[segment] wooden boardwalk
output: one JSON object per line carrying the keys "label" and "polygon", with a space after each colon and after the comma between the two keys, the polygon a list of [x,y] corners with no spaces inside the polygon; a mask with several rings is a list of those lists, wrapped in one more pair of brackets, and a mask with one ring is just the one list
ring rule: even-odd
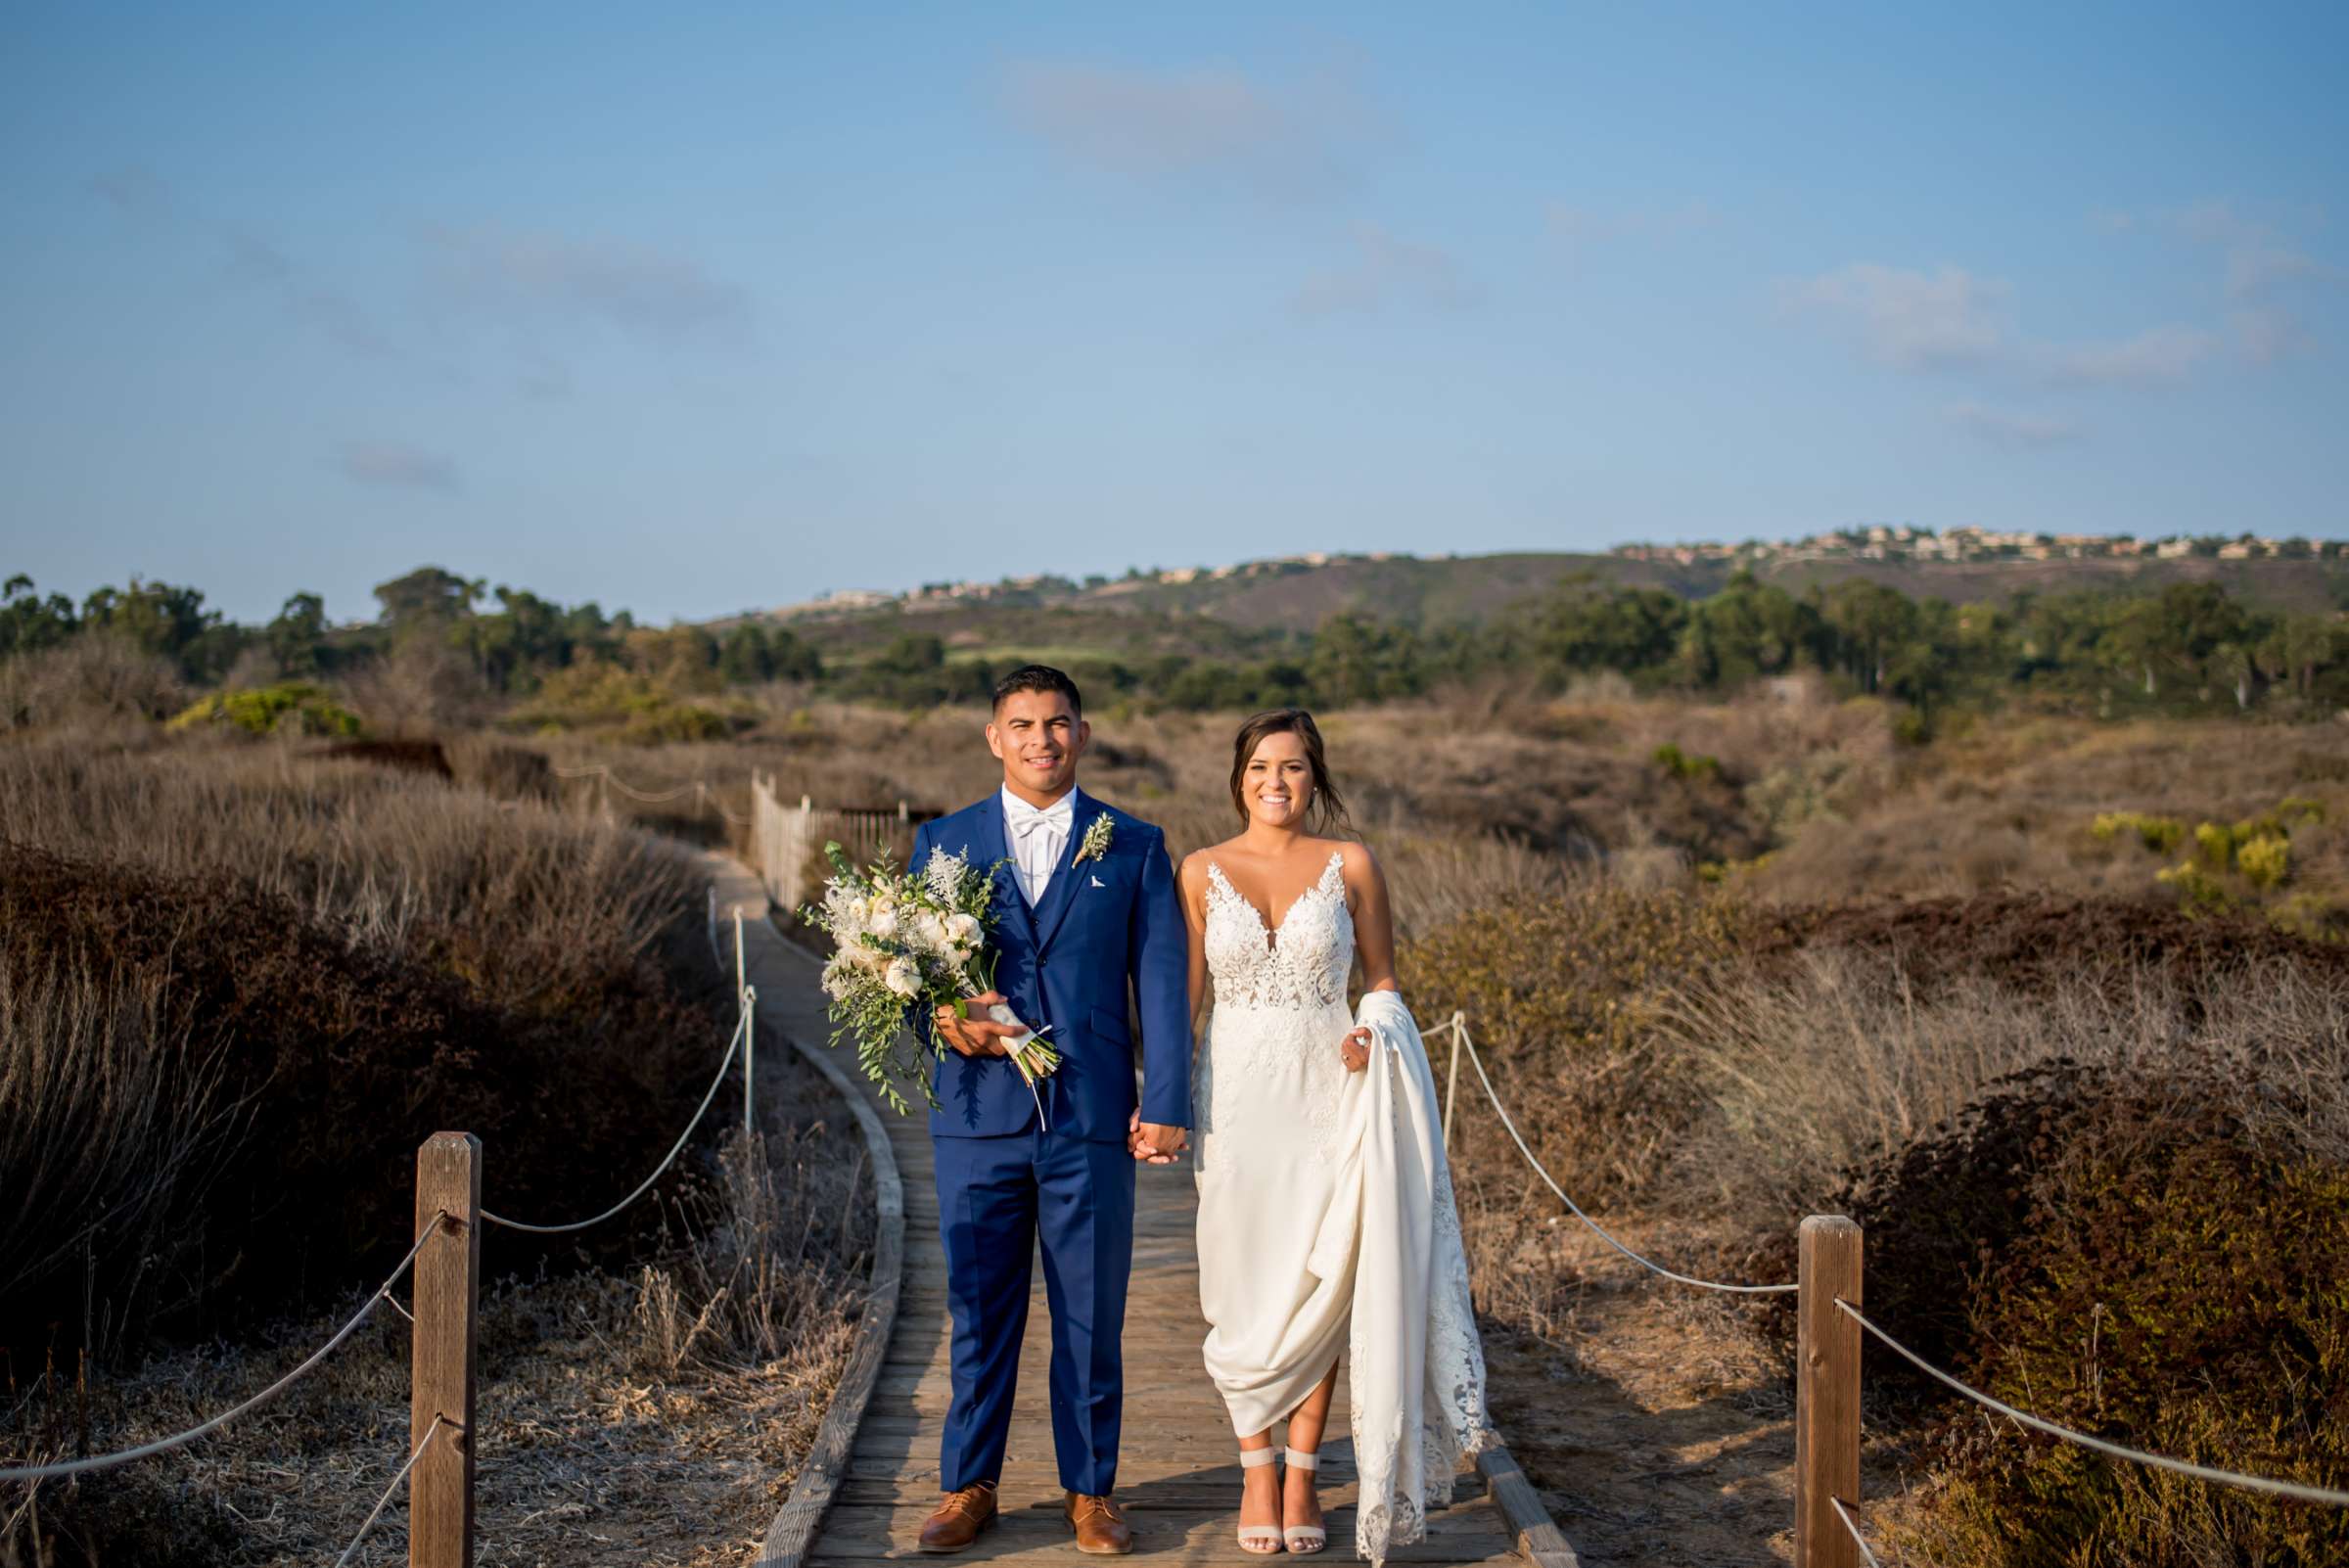
{"label": "wooden boardwalk", "polygon": [[[1125,1337],[1126,1401],[1117,1496],[1136,1533],[1135,1560],[1240,1566],[1264,1561],[1239,1550],[1233,1536],[1241,1474],[1228,1419],[1204,1368],[1194,1254],[1194,1190],[1186,1163],[1138,1171],[1136,1244]],[[859,1076],[839,1081],[876,1107],[903,1181],[903,1250],[895,1314],[859,1422],[838,1433],[843,1452],[821,1466],[838,1474],[827,1509],[819,1496],[784,1512],[759,1560],[761,1568],[803,1564],[830,1568],[918,1556],[918,1529],[940,1497],[939,1439],[948,1401],[948,1318],[930,1142],[925,1120],[881,1108]],[[1070,1563],[1078,1559],[1062,1508],[1047,1408],[1048,1310],[1037,1268],[997,1520],[958,1560]],[[1525,1516],[1532,1490],[1502,1455],[1492,1482],[1474,1466],[1460,1475],[1453,1503],[1431,1518],[1429,1540],[1395,1554],[1400,1563],[1571,1565],[1574,1559],[1545,1518]],[[756,880],[736,867],[718,880],[720,908],[744,905],[748,976],[757,988],[760,1045],[821,1045],[828,1034],[815,959],[752,913],[766,908]],[[1331,1541],[1324,1561],[1354,1558],[1353,1468],[1342,1375],[1320,1474]],[[1504,1491],[1527,1533],[1528,1552],[1493,1494]]]}

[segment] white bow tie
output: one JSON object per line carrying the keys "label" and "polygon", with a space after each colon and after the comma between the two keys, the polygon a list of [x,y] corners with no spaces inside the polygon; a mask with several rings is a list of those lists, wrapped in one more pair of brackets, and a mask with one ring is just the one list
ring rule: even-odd
{"label": "white bow tie", "polygon": [[1039,810],[1031,809],[1023,813],[1009,816],[1007,825],[1018,839],[1024,841],[1038,829],[1049,826],[1065,832],[1071,823],[1073,814],[1070,803],[1065,799],[1050,808]]}

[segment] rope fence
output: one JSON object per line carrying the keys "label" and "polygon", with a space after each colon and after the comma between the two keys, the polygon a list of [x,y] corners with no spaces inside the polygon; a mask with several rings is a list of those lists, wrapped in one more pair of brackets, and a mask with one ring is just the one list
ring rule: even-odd
{"label": "rope fence", "polygon": [[727,808],[714,787],[700,779],[664,791],[642,791],[624,781],[607,765],[599,763],[580,767],[551,766],[550,770],[559,778],[600,778],[603,783],[630,800],[649,805],[666,804],[691,794],[697,796],[697,808],[709,808],[735,827],[751,827],[755,818],[749,815],[736,813]]}
{"label": "rope fence", "polygon": [[485,1222],[514,1230],[537,1234],[561,1234],[590,1228],[619,1215],[649,1191],[682,1152],[723,1084],[753,1017],[747,1004],[756,993],[746,985],[743,995],[745,1004],[718,1069],[696,1111],[667,1156],[637,1187],[612,1207],[588,1219],[564,1223],[542,1224],[513,1220],[483,1209],[482,1218]]}
{"label": "rope fence", "polygon": [[1920,1370],[1963,1396],[2031,1429],[2116,1457],[2207,1481],[2330,1506],[2349,1506],[2349,1493],[2272,1478],[2233,1472],[2138,1450],[2082,1433],[2014,1407],[1932,1365],[1880,1328],[1848,1302],[1838,1298],[1834,1305],[1864,1329]]}
{"label": "rope fence", "polygon": [[1840,1498],[1831,1498],[1832,1508],[1836,1516],[1844,1526],[1867,1568],[1880,1568],[1880,1565],[1849,1509]]}
{"label": "rope fence", "polygon": [[1864,1314],[1856,1304],[1861,1282],[1860,1228],[1841,1216],[1814,1216],[1802,1224],[1799,1279],[1785,1284],[1735,1284],[1703,1279],[1667,1268],[1633,1250],[1592,1220],[1541,1165],[1499,1096],[1460,1010],[1435,1032],[1452,1034],[1453,1045],[1444,1108],[1448,1144],[1462,1051],[1503,1128],[1530,1169],[1585,1226],[1617,1252],[1662,1278],[1710,1291],[1750,1295],[1792,1293],[1798,1295],[1796,1481],[1798,1568],[1876,1568],[1877,1561],[1848,1504],[1858,1501],[1860,1419],[1860,1335],[1870,1335],[1924,1373],[1966,1398],[2027,1428],[2124,1460],[2224,1485],[2320,1505],[2349,1507],[2349,1492],[2232,1471],[2154,1453],[2073,1430],[2002,1402],[1925,1360]]}
{"label": "rope fence", "polygon": [[352,1540],[336,1561],[336,1568],[346,1568],[361,1544],[402,1482],[406,1480],[446,1421],[443,1415],[436,1413],[421,1440],[386,1488],[359,1527]]}
{"label": "rope fence", "polygon": [[209,1434],[277,1396],[318,1366],[357,1329],[379,1302],[387,1300],[393,1284],[405,1273],[427,1242],[450,1220],[443,1210],[424,1225],[403,1260],[342,1327],[304,1360],[260,1391],[195,1427],[117,1453],[41,1465],[0,1468],[0,1482],[36,1482],[98,1471],[174,1450]]}
{"label": "rope fence", "polygon": [[[0,1483],[35,1484],[84,1475],[174,1451],[216,1431],[281,1394],[324,1363],[383,1303],[411,1324],[411,1448],[339,1557],[335,1568],[346,1568],[403,1485],[409,1487],[409,1561],[424,1568],[456,1568],[473,1560],[474,1407],[481,1229],[473,1221],[538,1235],[582,1231],[616,1217],[643,1197],[671,1169],[703,1123],[738,1054],[743,1059],[746,1134],[752,1130],[756,991],[743,972],[742,911],[733,910],[737,1020],[715,1073],[683,1130],[652,1173],[617,1204],[588,1219],[554,1224],[530,1223],[491,1213],[480,1205],[480,1141],[468,1133],[438,1132],[417,1151],[417,1234],[402,1260],[325,1343],[269,1385],[195,1427],[115,1453],[55,1462],[0,1468]],[[723,972],[714,886],[706,904],[713,964]],[[392,1291],[411,1271],[413,1308],[403,1305]],[[444,1245],[427,1251],[437,1236]]]}
{"label": "rope fence", "polygon": [[[1598,1224],[1568,1195],[1534,1155],[1498,1096],[1470,1036],[1463,1014],[1456,1010],[1448,1024],[1439,1027],[1454,1032],[1455,1049],[1452,1078],[1456,1084],[1457,1048],[1464,1047],[1475,1073],[1501,1123],[1529,1166],[1582,1223],[1622,1255],[1662,1277],[1685,1285],[1719,1292],[1740,1294],[1771,1294],[1796,1292],[1797,1284],[1749,1284],[1718,1282],[1681,1273],[1658,1265],[1630,1248]],[[1448,1091],[1446,1112],[1450,1126],[1451,1098]]]}

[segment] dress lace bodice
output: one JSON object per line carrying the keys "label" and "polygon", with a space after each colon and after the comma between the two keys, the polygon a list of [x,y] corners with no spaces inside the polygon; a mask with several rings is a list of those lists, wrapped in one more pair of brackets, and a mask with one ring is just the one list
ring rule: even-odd
{"label": "dress lace bodice", "polygon": [[1215,860],[1209,860],[1204,947],[1219,1009],[1295,1008],[1313,1010],[1344,1002],[1354,954],[1354,928],[1345,898],[1342,852],[1333,851],[1320,878],[1282,914],[1277,927],[1267,928],[1260,911],[1236,891]]}

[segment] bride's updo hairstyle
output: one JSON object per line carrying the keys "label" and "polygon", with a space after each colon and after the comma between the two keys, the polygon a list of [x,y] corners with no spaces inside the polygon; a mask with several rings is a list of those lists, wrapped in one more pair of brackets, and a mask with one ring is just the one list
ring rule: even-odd
{"label": "bride's updo hairstyle", "polygon": [[1270,735],[1286,732],[1298,735],[1304,746],[1312,776],[1313,793],[1308,823],[1315,833],[1326,834],[1334,829],[1352,834],[1353,827],[1342,799],[1334,785],[1326,763],[1322,738],[1311,714],[1302,708],[1291,707],[1263,712],[1245,720],[1235,737],[1230,791],[1234,806],[1244,824],[1250,819],[1243,789],[1247,768],[1260,744]]}

